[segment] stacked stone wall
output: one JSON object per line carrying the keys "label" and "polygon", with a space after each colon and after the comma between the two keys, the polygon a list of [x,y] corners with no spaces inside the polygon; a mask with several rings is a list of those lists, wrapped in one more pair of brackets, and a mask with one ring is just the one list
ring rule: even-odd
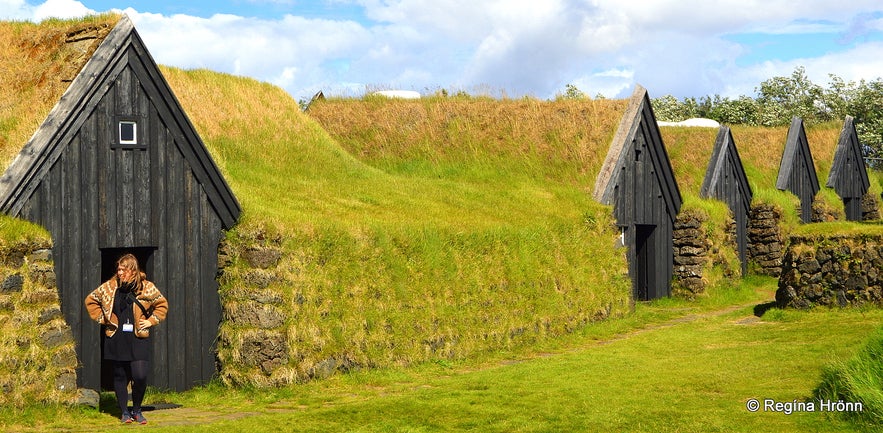
{"label": "stacked stone wall", "polygon": [[61,403],[76,403],[78,398],[76,369],[78,365],[72,331],[65,321],[61,308],[52,259],[50,240],[19,243],[0,247],[0,406],[9,406],[30,402]]}
{"label": "stacked stone wall", "polygon": [[820,305],[845,307],[867,304],[883,305],[883,236],[858,235],[854,237],[842,236],[832,236],[821,238],[795,236],[791,237],[789,246],[784,256],[783,267],[776,296],[777,303],[780,307],[809,308]]}
{"label": "stacked stone wall", "polygon": [[782,270],[782,264],[784,249],[782,232],[780,225],[783,215],[782,211],[774,205],[761,203],[751,207],[748,225],[748,246],[747,250],[750,267],[760,274],[778,277]]}
{"label": "stacked stone wall", "polygon": [[[282,385],[290,382],[282,368],[289,363],[291,350],[286,333],[286,316],[285,305],[289,302],[277,291],[272,290],[272,286],[283,283],[284,277],[278,268],[282,254],[278,239],[271,239],[262,234],[258,234],[235,248],[227,242],[222,242],[219,253],[219,267],[220,277],[226,288],[221,291],[223,318],[220,334],[219,369],[223,378],[232,383],[271,385]],[[236,260],[241,261],[241,265],[236,267],[237,274],[231,275],[228,267]]]}
{"label": "stacked stone wall", "polygon": [[705,269],[709,262],[709,251],[710,243],[703,225],[705,217],[695,212],[686,211],[679,214],[673,229],[673,243],[674,261],[672,295],[678,297],[689,299],[694,299],[705,292],[707,283],[703,277]]}
{"label": "stacked stone wall", "polygon": [[872,194],[868,193],[862,197],[862,221],[872,221],[880,219],[879,207],[879,203],[877,197]]}

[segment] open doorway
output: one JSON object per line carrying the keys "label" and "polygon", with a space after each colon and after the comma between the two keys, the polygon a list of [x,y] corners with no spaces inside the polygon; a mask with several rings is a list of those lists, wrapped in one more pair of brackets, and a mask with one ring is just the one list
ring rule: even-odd
{"label": "open doorway", "polygon": [[[133,254],[137,258],[141,270],[151,276],[153,269],[153,257],[156,247],[125,247],[121,248],[101,248],[101,277],[100,284],[112,278],[116,273],[118,259],[122,256],[129,253]],[[113,373],[112,362],[105,362],[102,356],[101,367],[101,388],[108,391],[113,390]],[[104,330],[101,326],[100,349],[103,355],[104,350]]]}
{"label": "open doorway", "polygon": [[654,234],[656,227],[655,225],[635,225],[635,252],[634,299],[639,301],[650,300],[655,291],[653,288],[655,272],[656,267],[655,262]]}
{"label": "open doorway", "polygon": [[123,254],[131,253],[137,258],[142,271],[152,276],[153,266],[153,255],[157,248],[155,247],[125,247],[123,248],[101,248],[101,282],[107,281],[116,274],[116,262]]}

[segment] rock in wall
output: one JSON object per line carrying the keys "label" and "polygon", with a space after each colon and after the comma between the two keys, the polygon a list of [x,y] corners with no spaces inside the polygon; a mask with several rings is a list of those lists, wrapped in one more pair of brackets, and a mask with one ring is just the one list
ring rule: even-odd
{"label": "rock in wall", "polygon": [[780,275],[782,268],[783,246],[783,235],[779,224],[783,215],[782,211],[774,205],[762,203],[751,206],[748,227],[748,260],[757,273],[776,277]]}
{"label": "rock in wall", "polygon": [[51,243],[47,240],[37,241],[25,241],[0,248],[0,405],[12,405],[31,402],[58,403],[75,403],[78,397],[76,369],[78,365],[72,333],[62,314],[51,253]]}
{"label": "rock in wall", "polygon": [[710,243],[703,227],[704,216],[696,212],[684,211],[679,214],[673,229],[673,239],[674,261],[672,292],[673,296],[689,299],[694,299],[706,291],[706,282],[703,277],[705,268],[709,263],[708,254]]}
{"label": "rock in wall", "polygon": [[871,221],[880,219],[879,206],[879,202],[876,196],[872,194],[868,193],[862,197],[862,221]]}
{"label": "rock in wall", "polygon": [[853,237],[839,235],[820,238],[796,236],[791,237],[789,246],[784,256],[783,266],[776,295],[776,300],[779,307],[810,308],[817,305],[846,307],[870,303],[878,305],[883,304],[883,244],[883,236],[860,235]]}

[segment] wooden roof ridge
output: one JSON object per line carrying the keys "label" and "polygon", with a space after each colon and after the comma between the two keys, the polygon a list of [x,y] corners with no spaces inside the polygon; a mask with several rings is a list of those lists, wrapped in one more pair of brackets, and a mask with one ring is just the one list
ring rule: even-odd
{"label": "wooden roof ridge", "polygon": [[[826,187],[834,188],[840,197],[844,197],[847,185],[857,174],[862,193],[866,193],[870,186],[869,179],[863,158],[861,146],[852,116],[846,116],[839,138],[829,176],[826,183]],[[849,170],[850,166],[854,170]]]}
{"label": "wooden roof ridge", "polygon": [[626,163],[628,153],[639,133],[645,135],[651,151],[651,159],[656,170],[660,188],[669,211],[670,217],[674,220],[681,207],[682,199],[667,152],[665,148],[653,110],[648,92],[645,88],[637,84],[629,101],[629,104],[620,122],[594,186],[593,195],[594,199],[604,204],[613,204],[616,179]]}
{"label": "wooden roof ridge", "polygon": [[60,156],[64,148],[85,120],[91,110],[112,85],[114,79],[129,65],[145,86],[151,87],[155,94],[159,94],[162,100],[153,102],[176,138],[175,142],[190,164],[195,176],[202,185],[226,229],[234,225],[241,211],[239,204],[205,146],[137,32],[131,20],[124,14],[100,44],[31,138],[10,164],[0,179],[0,211],[13,215],[19,212],[30,194]]}
{"label": "wooden roof ridge", "polygon": [[796,187],[796,185],[791,185],[793,171],[799,167],[807,167],[808,171],[807,175],[814,196],[820,189],[819,184],[811,152],[806,135],[802,118],[794,116],[790,125],[777,179],[776,188],[780,190],[789,190]]}
{"label": "wooden roof ridge", "polygon": [[[744,191],[746,197],[745,204],[749,205],[753,197],[752,191],[734,140],[730,128],[726,126],[720,126],[709,165],[704,178],[700,191],[700,197],[707,198],[715,195],[720,183],[725,174],[728,169],[732,168],[732,173],[735,175],[740,191]],[[715,196],[714,198],[723,198]]]}

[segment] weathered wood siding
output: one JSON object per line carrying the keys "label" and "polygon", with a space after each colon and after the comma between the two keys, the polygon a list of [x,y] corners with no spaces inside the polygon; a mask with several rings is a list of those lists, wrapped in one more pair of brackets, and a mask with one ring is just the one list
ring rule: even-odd
{"label": "weathered wood siding", "polygon": [[[34,192],[20,216],[46,227],[53,236],[56,266],[65,315],[79,337],[78,354],[85,367],[80,372],[84,386],[97,388],[100,361],[98,328],[87,316],[82,304],[87,294],[101,283],[101,248],[156,247],[151,278],[169,299],[171,307],[166,323],[154,329],[154,386],[182,390],[209,379],[215,371],[212,346],[220,319],[220,305],[217,292],[217,249],[223,225],[209,204],[205,193],[186,164],[173,135],[164,124],[130,69],[120,73],[115,84],[101,101],[46,178]],[[147,149],[110,149],[110,136],[114,133],[115,117],[120,112],[144,116],[138,130],[148,142]]]}
{"label": "weathered wood siding", "polygon": [[751,202],[754,197],[729,127],[722,126],[719,130],[710,162],[699,195],[704,198],[713,198],[726,202],[736,223],[736,241],[738,253],[740,259],[742,276],[747,274],[747,228]]}
{"label": "weathered wood siding", "polygon": [[[82,367],[78,371],[79,386],[97,389],[101,382],[100,327],[89,318],[82,303],[87,295],[103,281],[102,270],[120,252],[133,249],[150,256],[145,270],[168,299],[171,307],[165,322],[151,331],[154,348],[150,385],[181,391],[210,380],[216,372],[214,347],[221,315],[217,278],[218,245],[223,230],[231,227],[239,216],[239,205],[127,17],[123,19],[104,41],[32,139],[0,179],[2,211],[44,225],[52,235],[54,259],[63,312],[72,329]],[[118,143],[118,126],[120,119],[137,122],[137,146],[125,146]]]}
{"label": "weathered wood siding", "polygon": [[595,198],[603,203],[613,204],[613,212],[628,247],[629,268],[633,283],[634,298],[638,300],[654,299],[670,295],[673,270],[673,248],[672,229],[682,201],[646,90],[639,86],[633,95],[630,104],[616,134],[595,187]]}
{"label": "weathered wood siding", "polygon": [[802,119],[794,117],[790,126],[777,180],[777,190],[787,190],[793,193],[799,198],[801,207],[801,221],[807,223],[812,221],[812,203],[820,188],[811,153],[806,136]]}
{"label": "weathered wood siding", "polygon": [[833,163],[825,186],[834,188],[839,197],[843,200],[847,220],[854,221],[862,221],[863,217],[862,208],[862,198],[868,191],[870,184],[860,144],[852,116],[847,116],[844,122],[835,152]]}

